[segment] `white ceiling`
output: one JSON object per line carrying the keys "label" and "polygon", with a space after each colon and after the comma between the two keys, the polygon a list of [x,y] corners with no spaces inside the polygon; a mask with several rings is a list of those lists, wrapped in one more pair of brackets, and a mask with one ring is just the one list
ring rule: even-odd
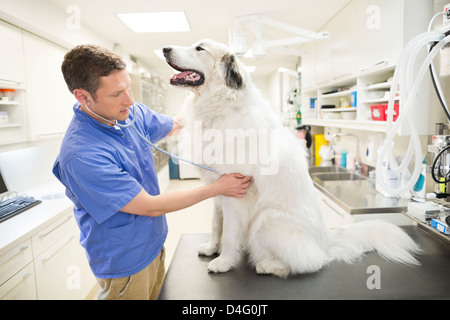
{"label": "white ceiling", "polygon": [[[190,45],[204,38],[208,38],[228,44],[228,30],[233,25],[235,17],[253,14],[259,14],[272,19],[313,31],[328,31],[332,34],[332,30],[320,30],[328,21],[351,0],[234,0],[221,1],[211,0],[57,0],[49,0],[65,11],[71,5],[80,6],[82,23],[99,34],[113,42],[121,44],[123,49],[144,62],[163,77],[168,77],[172,70],[153,53],[153,49],[160,49],[168,45]],[[154,33],[138,34],[131,31],[117,18],[116,13],[155,12],[160,11],[184,11],[186,15],[191,28],[191,32],[175,33]],[[281,66],[294,69],[297,63],[297,57],[270,53],[265,57],[259,60],[242,58],[245,64],[257,66],[254,77],[266,76]],[[264,29],[264,40],[270,40],[295,36],[287,32],[268,27]]]}

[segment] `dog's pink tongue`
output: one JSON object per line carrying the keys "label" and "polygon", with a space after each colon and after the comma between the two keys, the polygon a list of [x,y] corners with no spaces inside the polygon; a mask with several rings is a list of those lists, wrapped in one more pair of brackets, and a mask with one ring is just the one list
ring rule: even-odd
{"label": "dog's pink tongue", "polygon": [[188,75],[192,73],[192,71],[185,71],[183,72],[182,72],[178,74],[174,75],[178,78],[184,78]]}

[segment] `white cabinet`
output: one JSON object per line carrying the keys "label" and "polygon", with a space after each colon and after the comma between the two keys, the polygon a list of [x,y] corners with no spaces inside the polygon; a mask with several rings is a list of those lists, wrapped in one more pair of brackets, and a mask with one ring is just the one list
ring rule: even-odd
{"label": "white cabinet", "polygon": [[11,97],[7,99],[1,99],[2,94],[0,92],[0,118],[6,118],[9,120],[0,122],[0,145],[26,141],[27,137],[27,133],[25,111],[24,90],[25,72],[23,58],[22,31],[16,27],[0,21],[0,32],[2,44],[3,44],[0,62],[0,90],[14,90]]}
{"label": "white cabinet", "polygon": [[328,79],[332,81],[340,81],[356,75],[354,54],[355,46],[355,36],[356,32],[355,25],[355,3],[353,0],[345,7],[331,20],[327,26],[327,29],[330,30],[330,41],[323,41],[323,45],[328,46],[326,48],[329,52],[330,63]]}
{"label": "white cabinet", "polygon": [[85,252],[79,243],[80,232],[73,217],[72,208],[68,208],[38,228],[27,238],[10,247],[3,249],[0,253],[0,300],[38,299],[43,300],[52,299],[85,299],[95,285],[96,280],[90,269]]}
{"label": "white cabinet", "polygon": [[34,235],[32,237],[33,252],[35,256],[37,256],[44,252],[46,249],[57,241],[63,236],[72,230],[75,226],[73,214],[70,209],[66,210],[62,216],[52,223],[42,229]]}
{"label": "white cabinet", "polygon": [[0,300],[33,300],[37,299],[36,289],[34,268],[32,263],[30,263],[7,281],[0,286]]}
{"label": "white cabinet", "polygon": [[[409,24],[413,23],[412,17],[404,17],[403,10],[403,1],[381,0],[358,0],[356,2],[355,29],[355,41],[353,45],[354,55],[357,71],[362,72],[370,72],[382,68],[396,65],[398,61],[404,42],[402,35],[403,31],[403,21],[409,19]],[[411,6],[418,1],[410,1]]]}
{"label": "white cabinet", "polygon": [[27,110],[29,129],[29,136],[30,140],[34,140],[54,136],[62,135],[65,131],[73,115],[72,107],[76,100],[69,91],[65,83],[61,70],[61,64],[67,50],[43,39],[23,31],[24,56],[27,88],[26,92]]}
{"label": "white cabinet", "polygon": [[[303,124],[380,132],[387,132],[386,121],[372,121],[371,106],[388,105],[388,96],[384,95],[391,88],[388,79],[392,77],[403,48],[411,38],[427,30],[433,7],[432,1],[420,0],[353,0],[321,29],[330,31],[330,39],[307,44],[305,48],[306,53],[302,58],[302,91],[302,111],[305,115],[302,120]],[[430,79],[425,78],[414,102],[413,122],[420,135],[432,134],[434,130],[432,118],[439,107],[430,102]],[[343,109],[321,109],[322,105],[333,105],[338,108],[342,100],[351,100],[356,91],[356,107]],[[401,126],[398,131],[399,135],[410,135],[407,126]],[[311,98],[317,98],[314,112],[309,108]],[[397,100],[400,115],[402,112],[402,101]],[[314,72],[310,64],[315,64]]]}
{"label": "white cabinet", "polygon": [[32,247],[31,240],[28,239],[11,248],[4,254],[0,256],[0,300],[12,299],[19,300],[36,299],[35,272],[34,274]]}
{"label": "white cabinet", "polygon": [[337,227],[352,223],[352,216],[322,193],[316,189],[317,196],[322,213],[324,221],[327,228],[337,228]]}
{"label": "white cabinet", "polygon": [[[35,265],[37,289],[37,294],[40,299],[80,299],[79,291],[80,287],[79,282],[79,268],[77,252],[77,234],[75,228],[51,246],[35,259]],[[71,273],[75,270],[75,274]]]}
{"label": "white cabinet", "polygon": [[29,239],[16,246],[0,257],[0,284],[4,283],[7,280],[17,272],[28,264],[32,262],[33,258],[31,240]]}
{"label": "white cabinet", "polygon": [[22,83],[25,81],[25,73],[24,69],[23,56],[22,35],[21,30],[13,26],[2,21],[0,21],[0,32],[2,44],[2,48],[1,53],[2,57],[0,60],[0,80],[7,80]]}

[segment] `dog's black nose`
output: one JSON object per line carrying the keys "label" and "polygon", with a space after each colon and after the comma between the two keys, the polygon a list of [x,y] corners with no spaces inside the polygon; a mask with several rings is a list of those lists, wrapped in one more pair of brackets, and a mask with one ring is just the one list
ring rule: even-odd
{"label": "dog's black nose", "polygon": [[166,54],[170,53],[172,49],[171,47],[166,47],[164,48],[163,49],[163,53]]}

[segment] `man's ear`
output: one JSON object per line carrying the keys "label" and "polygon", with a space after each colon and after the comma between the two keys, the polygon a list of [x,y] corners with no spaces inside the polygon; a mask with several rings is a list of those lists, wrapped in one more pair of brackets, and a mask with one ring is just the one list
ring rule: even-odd
{"label": "man's ear", "polygon": [[74,95],[77,101],[81,103],[79,104],[85,105],[87,100],[89,100],[93,101],[93,99],[91,95],[86,90],[82,89],[75,89],[73,92]]}
{"label": "man's ear", "polygon": [[224,68],[224,74],[226,83],[228,87],[235,89],[241,89],[244,85],[244,80],[239,70],[239,66],[237,65],[235,56],[232,54],[225,54],[222,58],[221,60],[223,64]]}

